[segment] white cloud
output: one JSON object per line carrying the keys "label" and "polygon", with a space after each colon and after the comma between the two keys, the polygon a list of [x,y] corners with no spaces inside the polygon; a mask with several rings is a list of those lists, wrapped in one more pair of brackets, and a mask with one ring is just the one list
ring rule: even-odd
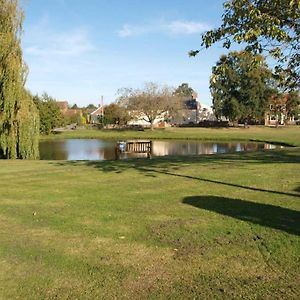
{"label": "white cloud", "polygon": [[79,29],[75,29],[75,30],[63,32],[35,32],[31,37],[28,33],[25,48],[25,54],[33,56],[46,57],[66,57],[64,56],[73,57],[80,56],[95,49],[89,39],[88,32],[85,30]]}
{"label": "white cloud", "polygon": [[210,29],[209,25],[201,22],[197,22],[189,21],[179,20],[168,22],[163,20],[141,25],[136,25],[124,24],[118,32],[118,36],[125,38],[125,37],[138,36],[151,33],[160,33],[170,35],[185,35],[198,34]]}
{"label": "white cloud", "polygon": [[[83,81],[89,79],[91,74],[94,70],[99,52],[88,28],[84,27],[76,27],[64,29],[57,26],[51,19],[46,16],[42,16],[38,22],[26,28],[23,41],[24,58],[30,69],[26,86],[34,93],[40,93],[46,91],[58,99],[62,99],[76,96],[80,87],[84,90],[81,84]],[[64,94],[67,89],[69,95]]]}
{"label": "white cloud", "polygon": [[124,24],[126,25],[123,25],[122,29],[118,31],[119,36],[122,37],[126,37],[135,36],[143,34],[148,31],[149,31],[150,28],[142,27],[133,26],[128,24]]}
{"label": "white cloud", "polygon": [[170,23],[165,25],[165,27],[166,31],[172,34],[196,34],[201,33],[205,31],[210,29],[210,28],[207,24],[199,22],[185,21],[174,21]]}

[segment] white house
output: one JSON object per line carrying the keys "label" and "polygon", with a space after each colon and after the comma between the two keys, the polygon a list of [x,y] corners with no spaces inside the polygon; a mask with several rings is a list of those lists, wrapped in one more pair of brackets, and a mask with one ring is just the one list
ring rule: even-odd
{"label": "white house", "polygon": [[91,124],[95,124],[100,123],[100,120],[101,118],[104,114],[104,108],[103,106],[99,106],[98,108],[93,111],[89,114],[89,121]]}

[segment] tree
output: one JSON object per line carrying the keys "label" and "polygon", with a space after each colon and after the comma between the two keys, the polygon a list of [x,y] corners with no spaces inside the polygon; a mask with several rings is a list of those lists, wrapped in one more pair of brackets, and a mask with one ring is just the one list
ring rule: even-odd
{"label": "tree", "polygon": [[13,159],[19,158],[22,159],[33,159],[38,158],[39,154],[38,146],[39,116],[31,95],[24,87],[27,73],[27,69],[22,57],[21,40],[23,13],[18,4],[18,0],[0,0],[0,158]]}
{"label": "tree", "polygon": [[195,93],[195,91],[187,84],[189,83],[182,83],[181,85],[176,88],[175,93],[176,95],[180,97],[187,98],[191,99]]}
{"label": "tree", "polygon": [[126,88],[119,91],[120,95],[118,103],[127,109],[132,117],[134,117],[137,119],[141,119],[150,124],[152,131],[154,126],[155,121],[159,119],[165,119],[170,118],[177,113],[181,106],[180,102],[180,97],[174,94],[174,89],[167,86],[161,86],[155,83],[149,82],[151,83],[146,83],[143,89],[134,89]]}
{"label": "tree", "polygon": [[93,104],[89,104],[86,108],[87,109],[94,109],[94,111],[97,107]]}
{"label": "tree", "polygon": [[270,90],[268,82],[271,77],[271,72],[268,68],[262,56],[256,56],[255,59],[261,63],[252,65],[253,55],[245,51],[240,52],[232,52],[225,56],[224,54],[213,68],[212,75],[210,81],[210,88],[213,99],[213,108],[216,116],[219,118],[223,116],[234,122],[241,120],[245,122],[260,120],[263,116],[268,103],[268,97]]}
{"label": "tree", "polygon": [[116,103],[113,103],[104,107],[104,122],[105,124],[124,125],[129,121],[129,115],[126,109],[120,105]]}
{"label": "tree", "polygon": [[71,105],[71,109],[78,109],[78,107],[76,103],[72,106]]}
{"label": "tree", "polygon": [[[275,73],[277,78],[281,79],[282,83],[286,85],[291,89],[297,89],[300,85],[299,77],[300,65],[300,7],[299,0],[233,0],[224,2],[224,12],[222,18],[222,25],[218,28],[205,32],[202,36],[202,41],[201,46],[208,49],[213,44],[219,41],[223,42],[223,47],[230,48],[233,43],[247,43],[246,50],[256,54],[260,54],[264,52],[270,54],[277,62],[275,69]],[[197,55],[201,49],[189,52],[191,56]]]}
{"label": "tree", "polygon": [[50,134],[53,129],[64,125],[65,122],[64,117],[58,106],[57,102],[51,97],[48,94],[44,93],[41,97],[37,95],[35,96],[34,97],[34,101],[38,109],[40,117],[40,133],[48,135],[49,134]]}
{"label": "tree", "polygon": [[300,96],[298,91],[293,91],[288,94],[288,97],[286,105],[287,117],[294,118],[294,117],[298,118],[298,116],[300,113]]}

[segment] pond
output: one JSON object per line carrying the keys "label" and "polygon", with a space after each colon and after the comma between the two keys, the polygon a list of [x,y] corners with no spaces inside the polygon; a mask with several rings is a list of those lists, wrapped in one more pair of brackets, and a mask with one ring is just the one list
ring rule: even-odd
{"label": "pond", "polygon": [[[40,142],[40,159],[45,160],[112,160],[116,159],[115,148],[117,141],[113,140],[87,139],[66,139],[62,140],[58,140],[44,141]],[[252,143],[239,143],[235,142],[229,143],[217,143],[209,142],[173,140],[169,141],[153,141],[152,157],[161,156],[196,155],[234,152],[247,151],[253,151],[265,149],[273,149],[279,146],[274,145],[250,142]],[[146,157],[146,154],[122,154],[120,158]]]}

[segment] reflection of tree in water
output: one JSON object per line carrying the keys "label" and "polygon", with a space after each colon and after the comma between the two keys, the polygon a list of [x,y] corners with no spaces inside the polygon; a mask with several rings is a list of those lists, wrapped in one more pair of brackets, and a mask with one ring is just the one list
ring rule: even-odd
{"label": "reflection of tree in water", "polygon": [[225,143],[223,144],[217,144],[218,146],[218,153],[236,152],[247,151],[253,151],[265,149],[265,145],[264,144],[252,143]]}
{"label": "reflection of tree in water", "polygon": [[206,154],[210,154],[214,153],[213,148],[213,144],[211,143],[188,142],[172,142],[168,142],[154,141],[153,144],[153,155],[155,156],[176,155],[193,155]]}
{"label": "reflection of tree in water", "polygon": [[40,158],[43,160],[67,160],[68,158],[68,152],[66,148],[64,147],[65,141],[44,141],[39,143]]}
{"label": "reflection of tree in water", "polygon": [[114,150],[113,148],[113,151],[111,147],[106,147],[98,149],[99,157],[103,160],[114,160],[116,159],[116,155]]}

